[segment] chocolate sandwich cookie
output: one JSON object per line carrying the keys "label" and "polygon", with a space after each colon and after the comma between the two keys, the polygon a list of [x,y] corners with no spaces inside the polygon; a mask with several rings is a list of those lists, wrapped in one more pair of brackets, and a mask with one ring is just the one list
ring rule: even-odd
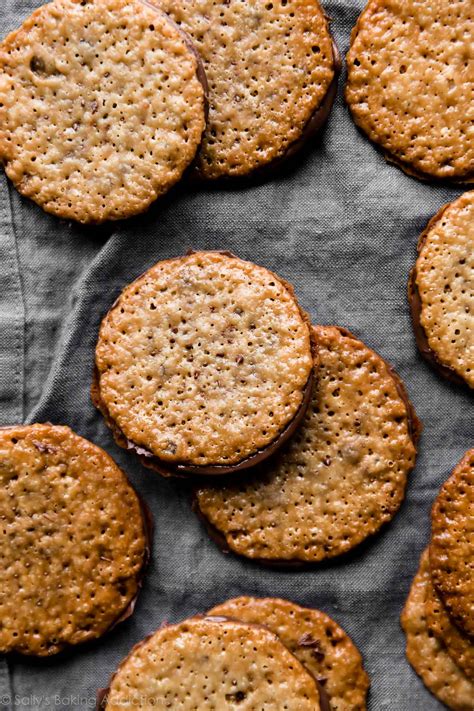
{"label": "chocolate sandwich cookie", "polygon": [[189,39],[160,9],[139,0],[54,0],[36,11],[0,44],[0,156],[7,174],[21,194],[30,198],[48,212],[84,223],[98,223],[108,219],[125,218],[141,212],[176,183],[195,156],[205,124],[205,95],[203,67]]}
{"label": "chocolate sandwich cookie", "polygon": [[425,610],[428,629],[436,636],[445,647],[449,655],[453,660],[463,671],[470,680],[474,682],[474,643],[472,639],[458,628],[451,619],[446,609],[440,599],[430,579],[429,584],[427,585]]}
{"label": "chocolate sandwich cookie", "polygon": [[192,474],[215,475],[246,469],[267,457],[289,437],[303,417],[310,398],[314,360],[311,332],[306,315],[301,311],[290,285],[266,269],[223,252],[197,252],[158,263],[124,290],[102,322],[96,352],[96,375],[93,387],[93,400],[103,413],[119,444],[136,452],[144,464],[167,476]]}
{"label": "chocolate sandwich cookie", "polygon": [[0,585],[0,651],[42,656],[56,654],[64,649],[99,637],[132,613],[148,558],[149,532],[146,515],[136,494],[123,473],[104,451],[66,427],[46,424],[0,428],[0,508],[2,520],[0,554],[2,577]]}
{"label": "chocolate sandwich cookie", "polygon": [[318,561],[345,553],[375,532],[396,513],[403,499],[408,474],[414,466],[419,423],[399,378],[384,360],[345,329],[329,326],[317,326],[314,331],[319,350],[319,374],[305,419],[287,446],[248,478],[215,485],[201,485],[195,491],[195,508],[206,523],[211,534],[224,549],[270,564],[297,565]]}
{"label": "chocolate sandwich cookie", "polygon": [[420,237],[418,244],[418,258],[409,278],[408,293],[414,330],[421,355],[443,376],[454,382],[474,388],[474,190],[465,193],[452,203],[444,206],[432,219]]}
{"label": "chocolate sandwich cookie", "polygon": [[346,98],[355,122],[371,140],[382,148],[388,160],[395,163],[407,173],[423,179],[445,179],[468,183],[474,182],[474,142],[472,136],[472,112],[474,89],[470,59],[474,40],[474,24],[472,20],[472,0],[430,2],[426,0],[370,0],[352,32],[350,49],[347,58]]}
{"label": "chocolate sandwich cookie", "polygon": [[295,153],[304,141],[315,133],[326,120],[335,97],[340,62],[338,53],[330,34],[327,19],[317,0],[288,0],[271,3],[261,0],[252,2],[204,0],[155,0],[193,39],[202,57],[209,82],[209,118],[194,172],[199,178],[210,179],[246,176]]}
{"label": "chocolate sandwich cookie", "polygon": [[429,630],[426,617],[426,605],[430,580],[430,572],[428,551],[425,551],[421,558],[419,570],[415,577],[401,617],[401,623],[406,636],[406,651],[407,657],[414,670],[421,678],[427,688],[444,704],[455,711],[472,711],[474,703],[474,685],[452,659],[442,642]]}
{"label": "chocolate sandwich cookie", "polygon": [[327,615],[318,610],[305,608],[286,600],[271,598],[240,597],[225,602],[212,609],[208,614],[225,616],[249,623],[264,625],[277,635],[283,643],[320,684],[326,693],[329,711],[365,711],[367,694],[369,686],[369,678],[363,667],[361,655],[350,638],[338,624]]}
{"label": "chocolate sandwich cookie", "polygon": [[289,711],[320,711],[319,693],[316,681],[275,635],[266,628],[215,616],[191,618],[179,624],[162,628],[134,648],[115,673],[105,694],[100,694],[98,708],[107,711],[117,711],[126,707],[143,709],[170,708],[188,711],[215,709],[219,711],[270,711],[277,708]]}
{"label": "chocolate sandwich cookie", "polygon": [[470,449],[466,454],[442,487],[432,509],[432,535],[429,549],[431,574],[434,585],[439,596],[454,622],[474,641],[474,463],[474,449]]}

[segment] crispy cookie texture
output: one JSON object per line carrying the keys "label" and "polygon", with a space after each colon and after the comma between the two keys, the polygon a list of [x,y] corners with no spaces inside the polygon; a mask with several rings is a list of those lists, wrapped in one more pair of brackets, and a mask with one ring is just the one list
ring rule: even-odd
{"label": "crispy cookie texture", "polygon": [[429,557],[426,549],[421,558],[420,567],[413,581],[401,618],[401,623],[406,636],[406,652],[408,660],[425,685],[441,702],[454,711],[472,711],[474,700],[474,685],[450,657],[445,647],[433,633],[428,629],[426,615],[426,604],[430,579]]}
{"label": "crispy cookie texture", "polygon": [[419,239],[417,261],[410,275],[409,286],[409,299],[416,338],[421,353],[443,376],[474,388],[474,190],[465,193],[452,203],[444,206],[431,220]]}
{"label": "crispy cookie texture", "polygon": [[367,694],[369,686],[369,678],[363,667],[361,655],[350,638],[338,624],[327,615],[319,610],[304,608],[290,601],[273,598],[240,597],[225,602],[212,609],[208,614],[233,618],[249,623],[264,625],[277,635],[285,645],[322,686],[327,693],[330,711],[365,711]]}
{"label": "crispy cookie texture", "polygon": [[446,650],[455,663],[461,668],[469,679],[474,682],[474,642],[454,624],[439,597],[430,579],[427,585],[425,610],[427,625],[429,629],[440,641],[446,648]]}
{"label": "crispy cookie texture", "polygon": [[99,708],[109,711],[117,711],[128,705],[148,711],[166,704],[171,708],[186,711],[218,709],[222,711],[269,711],[279,707],[292,711],[320,711],[319,693],[316,681],[275,635],[266,628],[220,617],[209,616],[192,618],[177,625],[164,627],[135,647],[117,670]]}
{"label": "crispy cookie texture", "polygon": [[452,180],[469,183],[474,182],[474,137],[472,124],[474,116],[474,85],[472,73],[472,48],[474,41],[474,26],[471,0],[452,2],[448,0],[370,0],[353,31],[347,60],[348,76],[346,88],[346,98],[356,124],[386,152],[387,157],[408,173],[420,178]]}
{"label": "crispy cookie texture", "polygon": [[319,326],[314,328],[319,350],[318,382],[314,385],[312,399],[302,426],[285,447],[250,478],[215,486],[200,485],[195,492],[195,507],[208,526],[211,534],[224,548],[262,562],[281,564],[298,564],[315,562],[345,553],[375,532],[397,512],[403,498],[408,474],[414,466],[419,423],[398,377],[381,357],[344,329],[331,326]]}
{"label": "crispy cookie texture", "polygon": [[301,412],[314,364],[311,330],[307,318],[298,305],[291,287],[267,269],[222,252],[196,252],[183,257],[159,262],[125,290],[102,322],[96,352],[96,360],[101,407],[107,411],[109,422],[118,427],[123,436],[116,441],[147,453],[168,466],[193,467],[206,474],[208,465],[216,468],[216,473],[242,464],[246,459],[272,445]]}
{"label": "crispy cookie texture", "polygon": [[193,39],[202,57],[209,82],[209,119],[197,160],[197,173],[204,179],[244,176],[280,159],[302,136],[335,84],[339,59],[333,45],[326,18],[317,0],[287,0],[242,2],[238,0],[155,0]]}
{"label": "crispy cookie texture", "polygon": [[462,630],[474,640],[474,463],[474,449],[470,449],[465,455],[442,487],[432,509],[432,536],[429,549],[432,580],[438,593],[450,615]]}
{"label": "crispy cookie texture", "polygon": [[121,470],[103,450],[77,435],[67,427],[44,424],[0,428],[0,514],[2,520],[0,554],[2,577],[0,593],[0,651],[42,656],[55,654],[71,646],[97,638],[131,613],[148,556],[146,526],[138,497]]}
{"label": "crispy cookie texture", "polygon": [[55,0],[38,9],[0,44],[0,156],[7,174],[21,194],[32,199],[49,213],[84,223],[99,223],[105,220],[125,218],[142,212],[177,181],[194,158],[205,126],[205,90],[198,76],[200,62],[187,37],[158,9],[138,0]]}

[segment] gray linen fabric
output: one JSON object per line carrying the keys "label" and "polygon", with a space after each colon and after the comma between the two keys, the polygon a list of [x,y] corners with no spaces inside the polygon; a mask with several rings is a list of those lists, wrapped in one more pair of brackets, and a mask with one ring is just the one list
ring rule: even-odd
{"label": "gray linen fabric", "polygon": [[[0,187],[0,390],[2,423],[47,421],[66,424],[103,447],[121,464],[151,507],[156,523],[152,564],[134,616],[102,640],[71,655],[40,662],[24,659],[0,660],[0,709],[93,708],[96,687],[102,687],[131,646],[165,621],[175,621],[237,594],[282,596],[324,610],[344,626],[361,649],[372,681],[370,709],[380,711],[428,711],[442,708],[427,691],[406,662],[399,615],[429,533],[429,510],[437,489],[474,439],[473,404],[468,394],[439,379],[418,357],[408,317],[406,282],[419,232],[442,204],[455,198],[462,190],[420,183],[388,164],[354,126],[342,99],[342,79],[338,99],[326,131],[291,167],[264,184],[238,189],[175,190],[145,215],[117,225],[89,230],[51,217],[18,195],[3,177]],[[89,398],[94,345],[100,320],[123,286],[158,260],[190,249],[224,248],[271,268],[293,283],[301,303],[316,322],[345,325],[394,364],[402,376],[425,427],[417,467],[410,479],[406,500],[391,526],[347,558],[303,572],[274,572],[220,552],[191,513],[185,484],[165,480],[140,466],[134,457],[117,448]],[[327,0],[326,5],[341,53],[347,52],[350,31],[362,7],[361,0]],[[40,0],[1,0],[0,30],[4,35],[40,4]]]}

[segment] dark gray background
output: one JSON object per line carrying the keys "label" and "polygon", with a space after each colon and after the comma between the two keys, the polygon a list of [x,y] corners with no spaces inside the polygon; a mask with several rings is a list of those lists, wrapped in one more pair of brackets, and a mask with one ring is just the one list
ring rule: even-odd
{"label": "dark gray background", "polygon": [[[0,181],[0,393],[2,423],[45,421],[67,424],[106,449],[123,466],[152,509],[156,522],[152,564],[134,617],[100,641],[68,657],[39,662],[0,659],[0,708],[92,708],[96,688],[105,685],[114,668],[135,642],[167,620],[172,622],[238,594],[281,596],[325,610],[346,628],[362,651],[372,682],[369,709],[389,711],[427,711],[441,708],[406,663],[399,615],[421,552],[429,537],[429,509],[437,490],[466,449],[473,446],[474,425],[470,395],[439,379],[418,357],[410,325],[406,297],[406,282],[418,235],[441,204],[456,197],[462,190],[420,183],[390,165],[356,129],[342,100],[342,77],[337,102],[326,131],[298,160],[295,166],[261,185],[235,190],[175,191],[142,216],[118,225],[85,229],[49,216],[18,195],[2,174]],[[98,323],[123,286],[158,260],[190,249],[224,248],[271,268],[293,283],[302,305],[316,322],[346,326],[394,364],[402,376],[425,427],[417,466],[410,478],[406,500],[392,524],[350,558],[304,572],[273,572],[219,552],[191,513],[185,487],[142,468],[132,456],[117,448],[88,396]],[[350,31],[363,5],[359,0],[325,2],[341,54],[347,52]],[[1,0],[0,29],[2,37],[40,4],[39,0]]]}

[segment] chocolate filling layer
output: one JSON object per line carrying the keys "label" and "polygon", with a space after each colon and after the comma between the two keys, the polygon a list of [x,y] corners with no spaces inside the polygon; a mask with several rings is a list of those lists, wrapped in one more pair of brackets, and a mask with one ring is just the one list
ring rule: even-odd
{"label": "chocolate filling layer", "polygon": [[[395,384],[398,394],[406,406],[407,414],[409,435],[416,449],[422,430],[422,424],[417,416],[413,405],[410,401],[403,382],[398,374],[391,365],[383,359],[388,372]],[[224,534],[208,520],[200,508],[195,492],[193,492],[192,499],[192,508],[205,527],[210,537],[224,554],[229,554],[240,555],[231,549]],[[310,568],[325,562],[323,561],[308,561],[296,559],[262,558],[250,558],[251,561],[262,565],[269,568],[284,569],[293,569]],[[347,328],[337,326],[337,328],[343,336],[358,340]],[[362,545],[362,541],[357,545]]]}
{"label": "chocolate filling layer", "polygon": [[[299,408],[294,417],[270,444],[234,465],[214,465],[210,466],[168,462],[160,459],[145,447],[138,445],[126,437],[118,425],[111,416],[100,392],[100,376],[96,365],[94,369],[91,388],[91,398],[94,405],[102,414],[118,445],[128,450],[133,450],[144,466],[153,470],[165,477],[212,476],[226,475],[246,470],[259,464],[272,455],[292,436],[300,424],[310,403],[315,375],[314,364],[303,391],[303,398]],[[317,349],[308,315],[297,304],[301,315],[309,328],[311,343],[311,349],[315,366],[318,362]],[[293,296],[294,292],[292,285],[281,278],[274,275]],[[220,254],[237,259],[241,259],[229,251],[221,250]],[[116,308],[120,299],[120,295],[115,301],[109,312]],[[189,249],[187,255],[196,253],[193,249]],[[131,283],[137,283],[145,273]],[[182,259],[178,256],[176,260]]]}
{"label": "chocolate filling layer", "polygon": [[[453,368],[441,362],[437,353],[430,347],[427,335],[425,330],[421,323],[422,302],[417,283],[416,263],[410,272],[408,283],[408,299],[410,308],[411,318],[417,346],[422,357],[443,377],[453,383],[464,386],[468,384]],[[420,236],[417,249],[419,255],[426,241],[428,234],[437,222],[442,219],[444,213],[451,203],[448,203],[442,207],[434,217],[429,222],[427,226]]]}
{"label": "chocolate filling layer", "polygon": [[404,173],[421,181],[426,182],[441,183],[439,182],[451,183],[455,185],[469,185],[474,184],[474,176],[472,173],[467,173],[466,176],[454,177],[443,177],[421,172],[409,164],[403,161],[377,144],[374,144],[381,149],[386,161],[400,168]]}

